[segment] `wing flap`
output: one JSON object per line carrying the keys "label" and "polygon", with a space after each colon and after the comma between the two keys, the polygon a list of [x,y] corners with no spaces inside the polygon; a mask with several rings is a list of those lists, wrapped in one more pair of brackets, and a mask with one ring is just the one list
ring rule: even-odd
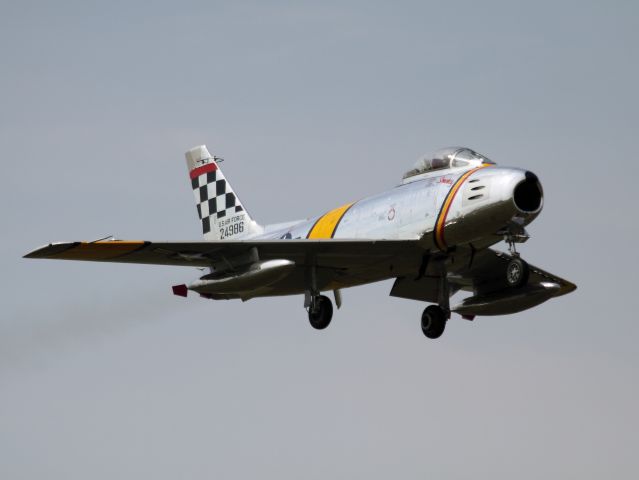
{"label": "wing flap", "polygon": [[[390,292],[390,296],[422,301],[433,303],[437,303],[439,298],[440,277],[430,276],[425,276],[418,279],[403,277],[397,278]],[[459,290],[459,286],[453,283],[449,284],[449,292],[451,296]]]}

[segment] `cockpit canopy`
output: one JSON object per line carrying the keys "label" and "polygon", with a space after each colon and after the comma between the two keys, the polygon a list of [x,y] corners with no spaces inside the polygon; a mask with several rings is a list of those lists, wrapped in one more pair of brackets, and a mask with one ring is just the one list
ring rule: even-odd
{"label": "cockpit canopy", "polygon": [[433,171],[451,168],[459,168],[485,164],[495,164],[490,159],[468,148],[460,147],[449,147],[438,150],[433,155],[427,155],[421,158],[415,163],[414,168],[404,174],[403,179],[405,180],[412,177]]}

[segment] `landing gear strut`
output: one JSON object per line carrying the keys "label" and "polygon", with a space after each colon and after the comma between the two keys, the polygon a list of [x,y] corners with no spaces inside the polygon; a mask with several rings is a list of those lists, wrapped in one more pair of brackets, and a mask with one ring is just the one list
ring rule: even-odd
{"label": "landing gear strut", "polygon": [[[509,246],[509,252],[512,258],[509,261],[506,267],[506,272],[505,279],[508,286],[514,288],[518,288],[527,284],[529,275],[529,266],[520,256],[516,249],[516,243],[522,243],[520,236],[509,233],[504,237]],[[528,236],[525,236],[523,241],[527,240]]]}
{"label": "landing gear strut", "polygon": [[[330,324],[333,314],[333,306],[331,301],[328,297],[321,295],[318,288],[317,275],[317,269],[315,263],[311,262],[306,274],[307,289],[305,293],[304,306],[307,309],[309,321],[312,327],[318,330],[323,330]],[[339,309],[341,302],[341,295],[336,294],[336,300]]]}
{"label": "landing gear strut", "polygon": [[421,325],[422,331],[427,338],[434,339],[439,338],[444,332],[447,322],[450,317],[450,305],[449,301],[450,295],[450,290],[447,273],[446,265],[444,261],[439,261],[439,272],[438,305],[431,305],[427,307],[422,314],[421,321]]}

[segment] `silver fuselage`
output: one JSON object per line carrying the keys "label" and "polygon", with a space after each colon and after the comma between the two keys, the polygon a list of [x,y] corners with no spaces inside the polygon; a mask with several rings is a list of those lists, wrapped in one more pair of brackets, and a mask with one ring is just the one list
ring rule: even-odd
{"label": "silver fuselage", "polygon": [[[522,229],[538,215],[543,205],[541,186],[533,174],[522,169],[501,167],[479,163],[466,168],[449,168],[412,177],[392,189],[337,208],[319,216],[305,220],[269,226],[250,238],[265,240],[307,239],[314,240],[336,239],[353,240],[417,240],[423,253],[415,255],[415,251],[340,272],[331,265],[317,264],[317,286],[322,291],[349,287],[401,276],[417,275],[425,253],[430,256],[439,255],[449,261],[448,271],[452,275],[461,264],[454,265],[454,252],[464,246],[474,250],[485,248],[503,239],[503,230],[514,224]],[[221,280],[201,279],[188,287],[201,293],[219,294],[215,298],[247,298],[304,293],[308,280],[308,269],[302,265],[296,266],[284,265],[281,277],[275,269],[271,273],[279,279],[261,288],[244,288],[235,293],[219,286]],[[516,190],[525,184],[534,184],[538,195],[522,206],[516,202]]]}
{"label": "silver fuselage", "polygon": [[[269,226],[250,238],[258,240],[308,239],[313,240],[337,239],[350,240],[413,240],[419,243],[421,253],[411,252],[341,271],[330,264],[317,264],[317,287],[323,291],[344,288],[402,276],[417,276],[422,267],[424,255],[441,257],[448,262],[447,271],[452,275],[464,265],[454,261],[455,256],[461,258],[469,252],[485,248],[503,240],[503,230],[514,224],[521,229],[535,219],[543,207],[543,194],[536,176],[522,169],[501,167],[479,163],[465,168],[449,168],[412,177],[392,189],[337,208],[319,216],[305,220]],[[271,273],[279,279],[261,288],[240,288],[236,293],[220,286],[226,279],[215,280],[202,278],[188,287],[201,293],[215,294],[217,298],[247,298],[297,294],[307,290],[308,278],[307,260],[300,266],[282,266],[282,276],[276,269]],[[528,187],[529,195],[516,194],[522,185]]]}
{"label": "silver fuselage", "polygon": [[[438,249],[464,244],[474,244],[478,247],[485,247],[494,244],[503,238],[496,233],[512,220],[525,227],[541,212],[542,205],[529,211],[519,208],[514,201],[514,191],[518,184],[525,181],[527,172],[521,169],[491,166],[478,169],[449,169],[424,175],[386,191],[357,201],[348,208],[336,224],[331,238],[388,240],[395,239],[421,240],[426,249]],[[287,224],[267,227],[263,233],[254,237],[270,239],[308,238],[312,229],[323,216]],[[440,228],[446,245],[437,245],[434,235],[446,200],[451,204]],[[472,171],[471,175],[464,179],[453,198],[448,195],[461,177]]]}

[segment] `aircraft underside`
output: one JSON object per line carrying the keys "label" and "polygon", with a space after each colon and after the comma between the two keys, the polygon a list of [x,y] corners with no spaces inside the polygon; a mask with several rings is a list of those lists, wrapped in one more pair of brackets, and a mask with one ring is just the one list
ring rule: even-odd
{"label": "aircraft underside", "polygon": [[[305,295],[310,324],[317,329],[325,329],[332,320],[333,310],[330,298],[320,292],[333,291],[336,303],[341,304],[341,290],[352,287],[390,279],[396,279],[389,295],[398,297],[434,303],[425,309],[421,319],[423,333],[430,338],[438,338],[443,332],[451,313],[457,313],[467,320],[472,320],[477,316],[503,315],[517,313],[536,306],[552,298],[569,293],[576,288],[573,284],[528,264],[515,252],[507,254],[488,249],[478,251],[470,247],[463,247],[450,254],[433,253],[425,251],[420,259],[415,258],[407,264],[388,259],[371,266],[339,270],[330,265],[296,265],[291,262],[274,264],[275,260],[265,262],[267,272],[272,264],[272,271],[261,275],[252,267],[238,268],[234,274],[202,277],[201,281],[188,287],[177,285],[177,294],[186,295],[187,290],[193,290],[203,297],[217,300],[228,299],[248,300],[252,298],[291,295]],[[460,291],[472,292],[451,308],[448,298]],[[311,283],[317,293],[312,296]]]}

